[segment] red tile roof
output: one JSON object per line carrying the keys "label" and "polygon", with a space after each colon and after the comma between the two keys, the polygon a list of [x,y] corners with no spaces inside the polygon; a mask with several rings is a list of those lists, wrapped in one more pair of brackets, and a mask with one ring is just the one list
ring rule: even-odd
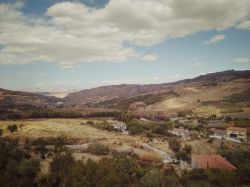
{"label": "red tile roof", "polygon": [[247,129],[246,128],[236,127],[228,127],[227,130],[236,131],[247,132]]}
{"label": "red tile roof", "polygon": [[205,169],[209,169],[213,168],[214,169],[223,169],[231,171],[236,169],[236,167],[225,159],[220,155],[216,154],[212,154],[214,155],[194,155],[193,154],[192,159],[198,167],[198,168]]}

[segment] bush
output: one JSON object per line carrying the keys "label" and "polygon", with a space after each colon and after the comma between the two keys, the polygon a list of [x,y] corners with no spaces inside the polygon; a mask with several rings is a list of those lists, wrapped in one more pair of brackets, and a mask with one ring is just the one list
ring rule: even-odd
{"label": "bush", "polygon": [[0,129],[0,138],[3,134],[3,129]]}
{"label": "bush", "polygon": [[18,128],[16,124],[12,124],[14,125],[10,125],[6,128],[12,133],[14,132],[17,131]]}
{"label": "bush", "polygon": [[92,143],[94,144],[90,144],[87,149],[87,151],[93,154],[100,155],[108,155],[110,150],[109,147],[103,144],[99,143]]}
{"label": "bush", "polygon": [[55,148],[54,146],[55,152],[61,152],[65,151],[66,147],[65,148],[66,142],[65,138],[60,136],[61,137],[57,137],[55,141],[55,146],[54,144]]}
{"label": "bush", "polygon": [[192,146],[190,145],[185,145],[183,149],[183,151],[187,154],[191,154],[192,148]]}
{"label": "bush", "polygon": [[48,151],[49,150],[45,147],[47,146],[42,144],[40,145],[37,147],[36,146],[36,151],[41,153],[43,155],[47,153]]}
{"label": "bush", "polygon": [[171,139],[169,142],[169,146],[172,151],[177,152],[179,151],[181,146],[180,147],[180,142],[179,141],[175,139]]}
{"label": "bush", "polygon": [[15,142],[1,139],[0,142],[0,186],[7,187],[11,186],[26,187],[37,186],[37,180],[36,182],[37,175],[40,170],[40,161],[36,160],[29,159],[29,155],[22,151],[18,148]]}
{"label": "bush", "polygon": [[87,121],[87,125],[94,125],[94,122],[89,120]]}
{"label": "bush", "polygon": [[211,143],[212,144],[214,140],[213,138],[209,138],[207,142],[207,143]]}
{"label": "bush", "polygon": [[192,160],[191,159],[187,153],[182,151],[177,153],[176,154],[176,158],[179,160],[188,161]]}
{"label": "bush", "polygon": [[125,156],[119,156],[111,158],[103,158],[97,162],[89,159],[85,162],[79,161],[75,161],[71,154],[62,154],[56,156],[53,160],[50,166],[50,171],[47,177],[43,179],[43,186],[65,186],[70,187],[74,186],[103,187],[108,187],[131,186],[131,184],[141,176],[144,175],[144,171],[136,164],[134,160]]}
{"label": "bush", "polygon": [[144,130],[143,126],[139,123],[135,121],[130,122],[132,123],[128,123],[127,127],[128,127],[129,134],[132,135],[136,135],[141,134]]}

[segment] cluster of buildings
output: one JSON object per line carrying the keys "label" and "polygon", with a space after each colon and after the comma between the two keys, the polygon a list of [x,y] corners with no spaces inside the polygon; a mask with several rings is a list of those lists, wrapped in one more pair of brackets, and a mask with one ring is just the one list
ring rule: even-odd
{"label": "cluster of buildings", "polygon": [[213,133],[214,134],[209,136],[209,137],[219,139],[225,139],[231,141],[237,142],[239,143],[243,142],[247,142],[247,128],[235,127],[229,127],[225,129],[225,130],[213,128],[211,129]]}

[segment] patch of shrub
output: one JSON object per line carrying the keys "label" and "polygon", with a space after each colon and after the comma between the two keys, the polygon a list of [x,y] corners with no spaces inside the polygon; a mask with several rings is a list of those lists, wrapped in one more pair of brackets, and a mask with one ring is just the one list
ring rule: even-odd
{"label": "patch of shrub", "polygon": [[7,126],[7,129],[12,133],[18,130],[18,128],[16,124],[11,125]]}
{"label": "patch of shrub", "polygon": [[176,139],[171,139],[169,142],[169,146],[172,151],[177,152],[179,151],[181,147],[180,142]]}
{"label": "patch of shrub", "polygon": [[94,144],[90,144],[87,149],[88,152],[93,154],[100,155],[108,155],[110,151],[109,147],[101,143],[92,143]]}
{"label": "patch of shrub", "polygon": [[207,142],[208,143],[212,144],[214,140],[214,138],[209,138]]}
{"label": "patch of shrub", "polygon": [[3,134],[3,129],[0,129],[0,138]]}

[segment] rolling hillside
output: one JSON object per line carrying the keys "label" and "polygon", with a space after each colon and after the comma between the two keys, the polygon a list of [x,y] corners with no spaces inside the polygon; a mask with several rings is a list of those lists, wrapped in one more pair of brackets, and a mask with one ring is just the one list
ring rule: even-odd
{"label": "rolling hillside", "polygon": [[44,105],[57,102],[58,101],[60,101],[61,100],[55,97],[49,97],[34,93],[17,91],[13,91],[0,88],[0,106],[7,105]]}
{"label": "rolling hillside", "polygon": [[228,71],[220,72],[203,75],[192,79],[188,79],[170,83],[146,85],[131,85],[127,84],[106,86],[74,92],[62,99],[54,97],[50,97],[39,94],[27,92],[9,91],[11,90],[0,89],[0,108],[4,108],[5,111],[10,108],[13,113],[17,107],[21,112],[28,107],[19,107],[22,106],[32,106],[29,111],[32,111],[33,106],[37,107],[43,107],[43,111],[47,111],[44,107],[51,104],[53,108],[56,102],[62,101],[68,104],[63,107],[63,112],[68,111],[78,111],[87,110],[90,108],[98,108],[98,111],[102,112],[106,110],[125,111],[129,110],[139,114],[164,113],[164,115],[171,115],[180,112],[186,112],[188,111],[209,114],[226,114],[241,113],[245,116],[250,116],[250,70],[244,71],[238,71],[230,70]]}
{"label": "rolling hillside", "polygon": [[124,108],[128,108],[129,104],[140,101],[144,102],[147,106],[145,107],[150,110],[166,110],[191,109],[195,107],[198,99],[205,105],[220,105],[220,106],[239,103],[244,100],[245,104],[249,103],[249,97],[247,97],[250,86],[250,71],[238,71],[231,70],[203,75],[202,75],[192,79],[188,79],[170,83],[147,85],[121,85],[105,86],[92,89],[82,90],[82,91],[69,94],[64,100],[77,103],[88,104],[100,106]]}

